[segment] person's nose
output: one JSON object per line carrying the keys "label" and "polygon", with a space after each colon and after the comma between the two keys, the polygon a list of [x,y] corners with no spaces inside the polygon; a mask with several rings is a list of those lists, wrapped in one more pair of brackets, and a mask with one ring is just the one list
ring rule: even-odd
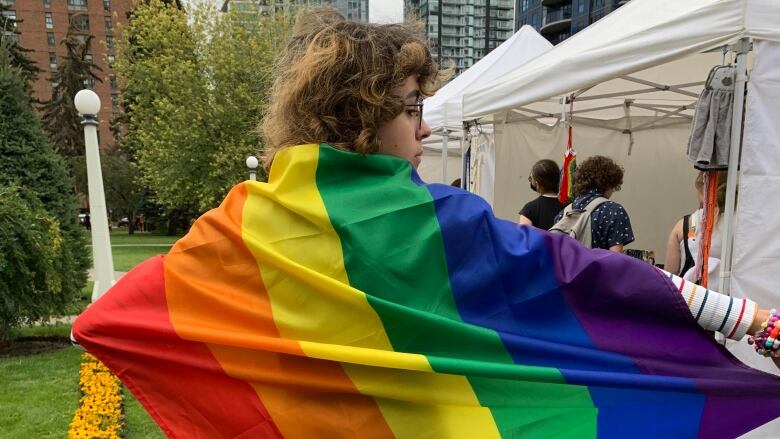
{"label": "person's nose", "polygon": [[422,140],[429,137],[431,135],[432,131],[430,127],[425,120],[426,119],[422,119],[421,124],[418,130],[417,131],[418,140]]}

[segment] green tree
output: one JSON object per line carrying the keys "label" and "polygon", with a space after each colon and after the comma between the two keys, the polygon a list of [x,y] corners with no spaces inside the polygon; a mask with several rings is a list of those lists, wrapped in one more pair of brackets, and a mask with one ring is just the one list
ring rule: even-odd
{"label": "green tree", "polygon": [[88,58],[93,35],[88,35],[82,40],[77,35],[77,29],[72,22],[62,43],[66,48],[67,54],[58,65],[57,69],[52,75],[51,80],[54,84],[51,99],[43,104],[43,122],[58,151],[65,156],[79,156],[84,154],[84,135],[79,116],[73,101],[77,92],[85,88],[93,88],[95,81],[101,81],[95,72],[102,70]]}
{"label": "green tree", "polygon": [[27,55],[31,50],[21,47],[18,42],[18,25],[23,21],[16,18],[10,19],[10,8],[0,1],[0,17],[7,17],[0,22],[0,39],[8,43],[7,49],[10,53],[11,65],[19,68],[24,79],[28,91],[37,78],[37,76],[41,71],[38,67]]}
{"label": "green tree", "polygon": [[123,30],[123,39],[120,43],[115,68],[120,79],[123,113],[119,118],[123,122],[121,143],[132,155],[141,172],[139,182],[154,193],[156,201],[170,210],[191,209],[197,206],[201,176],[208,173],[207,101],[207,86],[196,50],[197,46],[184,11],[156,0],[136,4],[128,24]]}
{"label": "green tree", "polygon": [[[4,229],[0,242],[6,245],[18,245],[14,251],[24,251],[27,257],[41,257],[44,272],[25,273],[13,268],[14,263],[5,258],[0,260],[0,268],[5,274],[0,283],[0,303],[12,304],[17,320],[1,324],[15,324],[22,320],[39,319],[56,312],[77,295],[85,283],[89,260],[84,233],[78,224],[76,199],[72,189],[73,185],[63,158],[57,154],[31,106],[29,93],[19,68],[12,66],[10,49],[4,41],[0,44],[0,105],[0,187],[10,188],[16,187],[25,188],[23,193],[13,189],[4,192],[5,217],[0,219]],[[47,253],[37,244],[25,244],[36,240],[49,243],[46,248],[54,253]],[[33,307],[17,305],[30,302],[20,299],[21,295],[35,298]],[[31,283],[25,281],[30,275],[42,277]],[[30,239],[24,238],[26,232],[17,228],[29,228]],[[0,255],[10,255],[12,250],[0,249]],[[29,208],[22,212],[19,206],[25,202]]]}
{"label": "green tree", "polygon": [[193,25],[198,35],[209,85],[209,120],[214,123],[210,142],[213,148],[209,158],[211,164],[208,176],[204,181],[204,189],[200,199],[201,207],[209,207],[217,205],[232,186],[246,178],[247,172],[244,159],[249,155],[256,154],[264,148],[257,126],[268,104],[268,92],[273,81],[275,62],[289,35],[295,15],[291,9],[287,14],[268,15],[237,12],[219,14],[212,11],[208,5],[202,5],[194,11]]}
{"label": "green tree", "polygon": [[[144,208],[146,197],[142,186],[136,183],[139,173],[136,164],[131,161],[126,153],[117,147],[100,155],[107,209],[117,218],[125,216],[129,219],[128,232],[133,235],[136,226],[135,219],[138,213],[145,213],[149,217]],[[88,193],[88,181],[84,157],[79,156],[73,158],[71,162],[77,193]]]}
{"label": "green tree", "polygon": [[291,15],[265,16],[216,12],[208,3],[197,4],[190,21],[184,11],[156,0],[136,5],[124,34],[116,66],[119,75],[123,99],[122,142],[133,154],[138,163],[142,181],[153,193],[157,202],[171,212],[202,211],[215,206],[232,186],[246,178],[245,157],[263,149],[256,127],[267,104],[267,93],[273,74],[273,63],[291,28]]}

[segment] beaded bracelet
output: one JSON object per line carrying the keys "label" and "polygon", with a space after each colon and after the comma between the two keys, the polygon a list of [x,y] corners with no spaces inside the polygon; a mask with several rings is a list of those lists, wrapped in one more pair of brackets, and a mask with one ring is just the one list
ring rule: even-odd
{"label": "beaded bracelet", "polygon": [[777,339],[780,334],[780,318],[776,309],[771,309],[767,321],[761,324],[761,329],[748,339],[748,343],[753,346],[758,354],[767,357],[780,357],[780,340]]}

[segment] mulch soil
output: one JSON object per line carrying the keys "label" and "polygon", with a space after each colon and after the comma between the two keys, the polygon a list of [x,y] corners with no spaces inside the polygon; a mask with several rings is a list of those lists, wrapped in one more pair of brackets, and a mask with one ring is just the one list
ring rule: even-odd
{"label": "mulch soil", "polygon": [[70,343],[67,337],[51,336],[27,336],[19,337],[10,341],[0,341],[0,358],[8,357],[31,356],[60,350],[70,345]]}

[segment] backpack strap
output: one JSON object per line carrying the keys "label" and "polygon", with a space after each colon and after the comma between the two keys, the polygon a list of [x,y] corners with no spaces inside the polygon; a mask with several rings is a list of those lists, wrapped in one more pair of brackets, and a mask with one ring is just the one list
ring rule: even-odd
{"label": "backpack strap", "polygon": [[685,256],[680,273],[682,273],[681,276],[685,274],[689,269],[693,267],[695,262],[689,247],[688,236],[690,228],[689,223],[691,215],[685,215],[683,218],[683,240],[684,246]]}
{"label": "backpack strap", "polygon": [[602,204],[610,200],[606,199],[608,198],[601,197],[597,197],[589,202],[585,207],[583,210],[586,211],[589,216],[591,216],[594,211]]}

